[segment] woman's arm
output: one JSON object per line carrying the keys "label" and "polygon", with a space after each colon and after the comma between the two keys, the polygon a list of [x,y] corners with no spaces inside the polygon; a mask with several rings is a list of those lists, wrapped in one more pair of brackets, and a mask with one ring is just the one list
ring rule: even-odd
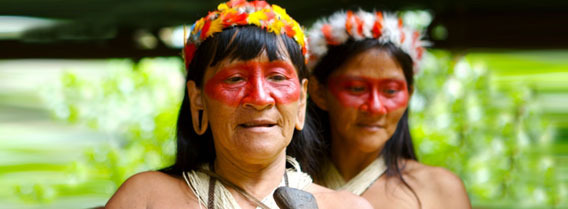
{"label": "woman's arm", "polygon": [[156,174],[152,172],[143,172],[135,175],[127,179],[120,187],[117,191],[111,198],[108,202],[105,207],[107,209],[120,209],[124,208],[139,209],[143,209],[147,208],[147,201],[149,197],[148,192],[148,185],[154,178]]}
{"label": "woman's arm", "polygon": [[437,201],[432,202],[430,203],[434,203],[431,208],[457,208],[471,209],[471,204],[469,198],[464,185],[461,179],[457,176],[451,172],[445,169],[441,168],[433,168],[436,170],[432,172],[432,176],[439,189],[438,190]]}
{"label": "woman's arm", "polygon": [[453,173],[445,168],[428,166],[414,161],[408,161],[408,170],[405,174],[405,178],[413,189],[416,191],[422,204],[422,208],[428,209],[429,208],[443,208],[470,209],[471,205],[464,185],[461,179]]}

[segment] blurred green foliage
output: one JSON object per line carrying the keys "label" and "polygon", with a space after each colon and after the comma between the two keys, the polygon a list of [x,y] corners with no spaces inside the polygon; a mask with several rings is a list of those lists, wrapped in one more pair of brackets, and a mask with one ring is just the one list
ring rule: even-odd
{"label": "blurred green foliage", "polygon": [[[521,82],[514,85],[498,85],[491,66],[474,54],[456,55],[446,51],[432,50],[425,58],[420,72],[416,77],[415,89],[411,102],[411,130],[420,162],[445,167],[458,175],[463,179],[474,206],[486,208],[535,208],[566,207],[566,183],[561,181],[555,160],[548,152],[553,145],[555,127],[542,114],[542,108],[536,101],[535,88]],[[160,169],[172,163],[175,152],[175,123],[184,85],[183,64],[179,58],[146,58],[136,63],[126,60],[109,60],[112,69],[98,77],[67,72],[61,75],[60,82],[45,88],[43,92],[45,104],[51,111],[53,117],[66,123],[87,127],[105,135],[104,141],[84,150],[80,158],[70,165],[50,165],[70,179],[67,183],[21,183],[14,185],[13,189],[21,200],[32,203],[44,203],[56,201],[65,197],[98,195],[108,199],[126,178],[140,171]],[[507,62],[511,60],[502,60],[495,63]]]}
{"label": "blurred green foliage", "polygon": [[511,86],[497,86],[492,80],[492,75],[483,62],[473,61],[476,55],[454,56],[444,51],[434,51],[432,56],[426,57],[423,69],[416,79],[416,89],[411,106],[411,130],[420,160],[427,164],[445,167],[459,175],[464,181],[472,202],[482,205],[490,203],[494,205],[514,205],[518,207],[559,206],[566,203],[560,190],[565,190],[565,185],[559,184],[560,179],[556,174],[554,162],[546,150],[551,144],[554,127],[543,117],[532,88],[522,83]]}
{"label": "blurred green foliage", "polygon": [[[63,108],[63,114],[55,112],[56,118],[73,123],[78,123],[86,125],[94,129],[110,133],[108,142],[99,147],[94,147],[86,151],[84,164],[78,166],[85,166],[86,173],[93,177],[110,179],[114,188],[118,187],[124,180],[136,172],[157,169],[174,162],[175,146],[174,134],[183,83],[181,76],[181,62],[175,58],[169,59],[145,59],[137,63],[129,63],[131,68],[117,69],[100,79],[94,80],[83,78],[71,73],[63,73],[61,81],[63,85],[60,104],[59,108]],[[171,68],[160,68],[164,63]],[[117,62],[131,62],[129,61],[113,61]]]}
{"label": "blurred green foliage", "polygon": [[[45,104],[50,110],[54,119],[77,126],[83,126],[102,133],[106,136],[101,142],[82,150],[74,150],[82,152],[82,157],[67,165],[52,165],[53,170],[73,180],[62,183],[58,181],[35,183],[22,183],[14,187],[15,194],[22,200],[31,204],[42,203],[46,204],[70,196],[78,197],[92,195],[102,195],[107,199],[111,196],[125,179],[137,172],[159,169],[173,163],[175,151],[175,125],[184,84],[182,62],[176,58],[148,58],[135,63],[128,60],[110,60],[108,64],[110,71],[102,71],[101,76],[82,75],[67,71],[62,74],[59,82],[46,86],[42,91]],[[32,170],[47,171],[40,165],[21,165]],[[98,204],[104,205],[105,201]]]}

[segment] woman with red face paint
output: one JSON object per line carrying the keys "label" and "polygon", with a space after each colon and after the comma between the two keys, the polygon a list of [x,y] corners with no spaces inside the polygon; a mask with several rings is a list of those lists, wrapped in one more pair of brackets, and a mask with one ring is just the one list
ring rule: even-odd
{"label": "woman with red face paint", "polygon": [[177,128],[177,155],[174,165],[160,171],[138,173],[128,179],[108,202],[107,208],[278,208],[273,195],[277,187],[286,186],[312,193],[319,208],[372,208],[366,200],[348,192],[337,192],[313,184],[311,177],[300,169],[299,163],[305,171],[313,173],[316,167],[313,160],[317,158],[315,133],[309,118],[306,114],[308,75],[305,65],[306,51],[306,41],[301,27],[279,7],[262,1],[249,2],[242,0],[233,0],[219,5],[217,9],[198,21],[191,27],[183,58],[187,65],[187,86],[179,114]]}
{"label": "woman with red face paint", "polygon": [[414,150],[408,126],[408,103],[413,91],[413,76],[423,53],[425,42],[421,41],[421,33],[403,25],[402,20],[394,15],[380,12],[348,11],[336,13],[329,17],[315,23],[309,34],[311,58],[308,64],[312,70],[309,89],[310,96],[309,105],[313,107],[321,123],[324,137],[323,149],[328,151],[321,161],[325,162],[316,173],[315,177],[317,182],[332,189],[349,191],[365,198],[376,208],[471,208],[469,200],[463,184],[460,179],[449,171],[441,168],[427,166],[418,162]]}

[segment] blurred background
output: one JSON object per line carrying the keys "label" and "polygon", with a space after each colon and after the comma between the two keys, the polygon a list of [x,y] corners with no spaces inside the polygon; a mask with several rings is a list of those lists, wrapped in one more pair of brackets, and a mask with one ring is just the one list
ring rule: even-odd
{"label": "blurred background", "polygon": [[[175,148],[174,127],[184,84],[183,62],[179,56],[183,42],[183,25],[189,25],[215,7],[221,1],[163,0],[0,0],[0,189],[0,208],[85,208],[102,206],[126,178],[137,172],[162,168],[172,163]],[[432,45],[416,78],[416,90],[411,101],[411,127],[419,160],[426,164],[445,167],[459,175],[463,179],[474,208],[568,208],[568,43],[567,39],[568,1],[537,0],[501,1],[481,0],[466,2],[447,0],[420,1],[416,0],[377,1],[275,0],[270,2],[283,6],[291,16],[307,27],[319,17],[341,9],[400,10],[405,22],[424,29]]]}

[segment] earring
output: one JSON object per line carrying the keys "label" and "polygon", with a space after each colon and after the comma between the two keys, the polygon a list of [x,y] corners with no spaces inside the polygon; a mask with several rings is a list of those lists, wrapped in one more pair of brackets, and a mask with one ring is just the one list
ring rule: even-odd
{"label": "earring", "polygon": [[204,111],[197,111],[197,115],[201,113],[202,117],[201,118],[201,124],[199,121],[199,115],[196,117],[192,117],[193,127],[194,131],[199,135],[203,135],[206,131],[208,127],[208,120],[207,113]]}

